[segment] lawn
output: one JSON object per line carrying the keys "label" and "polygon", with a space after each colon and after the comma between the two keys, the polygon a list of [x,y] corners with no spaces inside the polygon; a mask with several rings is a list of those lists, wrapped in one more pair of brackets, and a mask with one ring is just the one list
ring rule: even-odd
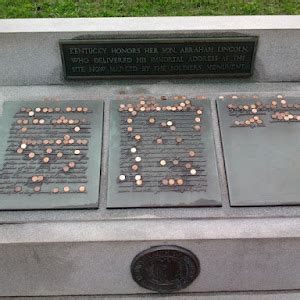
{"label": "lawn", "polygon": [[246,0],[242,1],[226,0],[222,1],[216,0],[126,0],[59,0],[0,0],[0,18],[35,18],[58,17],[106,17],[139,16],[177,16],[188,15],[192,16],[203,15],[250,15],[265,14],[269,15],[284,14],[300,14],[300,0]]}

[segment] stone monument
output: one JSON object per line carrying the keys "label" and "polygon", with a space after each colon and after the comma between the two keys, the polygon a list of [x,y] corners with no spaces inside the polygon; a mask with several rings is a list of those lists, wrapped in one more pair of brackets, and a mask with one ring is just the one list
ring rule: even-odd
{"label": "stone monument", "polygon": [[204,299],[214,295],[222,299],[221,291],[231,296],[258,297],[263,293],[267,297],[299,297],[300,279],[300,191],[298,179],[300,173],[298,132],[300,128],[300,16],[242,17],[204,17],[0,20],[0,113],[0,255],[0,296],[63,296],[116,295],[121,298],[171,293],[175,297]]}

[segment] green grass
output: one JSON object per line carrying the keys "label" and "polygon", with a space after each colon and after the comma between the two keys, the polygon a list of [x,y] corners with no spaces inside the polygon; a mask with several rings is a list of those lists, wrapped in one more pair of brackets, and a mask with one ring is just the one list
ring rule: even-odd
{"label": "green grass", "polygon": [[0,0],[0,18],[35,18],[58,17],[112,17],[135,16],[177,16],[188,15],[192,16],[203,15],[250,15],[265,14],[269,15],[284,14],[300,14],[300,0],[237,0],[239,1],[230,0],[135,0],[76,0]]}

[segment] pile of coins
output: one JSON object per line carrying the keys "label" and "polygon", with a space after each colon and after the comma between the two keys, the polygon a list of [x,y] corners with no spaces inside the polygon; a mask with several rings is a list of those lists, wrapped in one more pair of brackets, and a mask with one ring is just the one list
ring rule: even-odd
{"label": "pile of coins", "polygon": [[299,122],[300,120],[300,115],[292,114],[291,112],[287,111],[285,112],[276,112],[271,116],[274,121],[281,122]]}
{"label": "pile of coins", "polygon": [[[195,111],[196,107],[192,104],[190,100],[186,100],[179,103],[180,104],[172,105],[161,105],[156,102],[157,101],[152,100],[148,101],[142,100],[137,104],[120,104],[119,109],[120,112],[124,112],[126,111],[130,112],[133,117],[137,115],[138,112],[145,112],[158,111],[156,112],[165,111],[170,111],[174,112],[181,111]],[[202,114],[202,110],[198,108],[196,113],[200,115]],[[132,120],[131,118],[130,118],[129,125]]]}
{"label": "pile of coins", "polygon": [[300,104],[290,104],[284,99],[279,100],[273,100],[269,103],[265,104],[260,101],[257,101],[254,103],[239,104],[233,103],[228,104],[227,107],[231,115],[232,114],[258,114],[263,113],[267,111],[274,111],[286,108],[296,109],[300,109]]}
{"label": "pile of coins", "polygon": [[263,120],[258,116],[254,116],[252,117],[247,119],[243,121],[237,120],[236,119],[231,127],[251,127],[260,126],[264,126]]}
{"label": "pile of coins", "polygon": [[[19,193],[37,193],[67,193],[71,192],[78,193],[85,193],[87,190],[85,185],[78,183],[74,185],[72,180],[66,176],[73,170],[73,174],[79,172],[84,180],[84,176],[81,172],[85,170],[86,158],[86,147],[89,142],[88,138],[90,134],[88,127],[89,123],[86,118],[80,117],[81,113],[84,114],[93,112],[88,107],[82,106],[66,106],[65,108],[55,107],[23,107],[15,114],[10,136],[11,144],[8,149],[15,149],[15,153],[23,158],[21,164],[26,162],[26,172],[22,171],[22,176],[29,176],[28,181],[20,175],[20,181],[14,185],[14,192]],[[19,137],[21,142],[16,142]],[[60,174],[65,174],[62,178]],[[77,165],[81,166],[78,170]]]}
{"label": "pile of coins", "polygon": [[[188,112],[194,115],[192,120],[189,119],[187,123],[190,124],[190,131],[200,131],[203,112],[203,107],[198,107],[194,105],[190,99],[178,97],[179,102],[165,105],[161,102],[152,99],[148,100],[142,99],[136,103],[120,103],[118,110],[121,114],[127,114],[123,124],[126,126],[126,131],[130,148],[128,152],[131,163],[129,167],[131,172],[120,174],[117,179],[119,184],[123,184],[131,182],[138,188],[146,186],[149,181],[150,185],[152,177],[147,180],[147,175],[142,176],[144,167],[143,162],[150,168],[148,157],[143,157],[144,150],[142,149],[144,139],[149,140],[149,135],[144,133],[141,126],[151,129],[151,132],[158,131],[162,134],[153,137],[153,145],[156,145],[157,150],[153,150],[151,154],[163,152],[163,147],[166,143],[170,143],[170,136],[175,135],[172,139],[173,146],[184,144],[185,140],[180,133],[178,119],[170,117],[164,119],[165,112],[176,113]],[[198,175],[197,166],[194,167],[192,162],[186,163],[186,160],[192,159],[196,157],[196,150],[190,149],[182,159],[182,163],[178,158],[170,160],[162,158],[157,160],[157,165],[165,171],[172,167],[176,167],[182,171],[184,176],[176,178],[172,177],[166,177],[161,179],[157,184],[159,186],[169,187],[184,186],[186,182],[185,177],[194,176]],[[136,123],[135,120],[141,113],[145,123]],[[150,116],[143,115],[148,113]],[[168,136],[168,130],[170,133]]]}
{"label": "pile of coins", "polygon": [[[300,103],[289,103],[282,95],[278,95],[276,99],[272,99],[267,104],[256,99],[259,97],[253,97],[254,101],[246,103],[240,104],[234,102],[227,105],[228,110],[230,115],[239,117],[240,116],[251,115],[251,117],[245,120],[241,120],[237,119],[233,121],[231,127],[265,127],[264,121],[260,116],[270,114],[270,122],[300,122],[300,115],[290,111],[296,110],[300,110]],[[238,99],[238,96],[232,96],[231,99]],[[225,99],[222,95],[219,99]]]}

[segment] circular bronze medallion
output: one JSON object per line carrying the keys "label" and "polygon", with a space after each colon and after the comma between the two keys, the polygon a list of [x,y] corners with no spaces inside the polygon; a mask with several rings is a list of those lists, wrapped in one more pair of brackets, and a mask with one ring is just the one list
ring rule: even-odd
{"label": "circular bronze medallion", "polygon": [[137,255],[132,262],[131,267],[132,278],[142,287],[151,290],[159,292],[169,292],[181,290],[187,287],[196,279],[200,272],[200,266],[199,261],[193,253],[186,249],[176,246],[156,246],[142,252]]}

